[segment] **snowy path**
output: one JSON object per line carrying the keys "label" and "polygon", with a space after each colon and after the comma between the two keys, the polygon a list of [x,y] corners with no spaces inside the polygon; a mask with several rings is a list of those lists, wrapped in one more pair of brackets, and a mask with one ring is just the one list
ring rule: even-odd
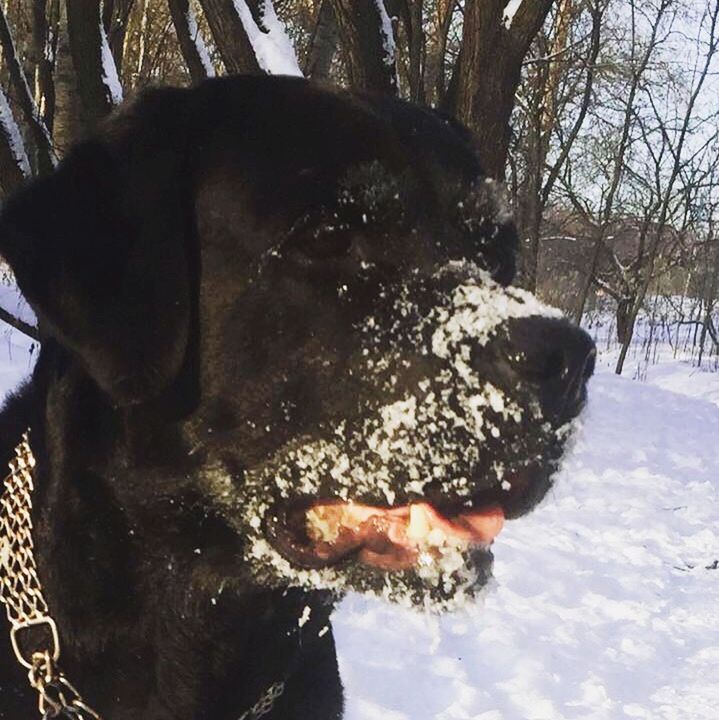
{"label": "snowy path", "polygon": [[[702,374],[674,361],[650,368],[647,385],[602,372],[592,381],[590,406],[583,418],[583,429],[552,493],[532,516],[508,524],[495,546],[495,584],[487,590],[483,605],[440,620],[352,596],[335,613],[335,625],[348,699],[347,720],[612,720],[624,718],[655,720],[717,720],[719,712],[719,569],[712,569],[719,558],[719,374]],[[0,334],[0,393],[13,387],[29,369],[28,344],[18,332]],[[0,291],[0,302],[13,301]]]}

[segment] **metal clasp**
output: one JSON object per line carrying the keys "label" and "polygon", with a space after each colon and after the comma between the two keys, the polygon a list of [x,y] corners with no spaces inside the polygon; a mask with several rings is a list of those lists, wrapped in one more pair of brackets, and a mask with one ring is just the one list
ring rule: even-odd
{"label": "metal clasp", "polygon": [[[13,624],[11,630],[10,636],[13,650],[19,663],[27,669],[32,670],[35,666],[32,657],[39,652],[45,651],[53,662],[58,662],[60,655],[60,645],[57,627],[53,619],[46,616],[42,616],[37,618]],[[52,648],[37,648],[33,651],[30,660],[26,659],[20,646],[19,639],[19,635],[26,630],[43,626],[48,629],[52,642]]]}

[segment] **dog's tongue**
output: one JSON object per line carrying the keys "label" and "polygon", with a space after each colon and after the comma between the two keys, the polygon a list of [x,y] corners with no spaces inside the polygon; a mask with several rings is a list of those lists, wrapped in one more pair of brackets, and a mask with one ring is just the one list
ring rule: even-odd
{"label": "dog's tongue", "polygon": [[499,506],[463,512],[450,518],[441,514],[429,503],[419,503],[393,508],[382,508],[352,503],[314,504],[307,512],[307,532],[317,556],[332,562],[358,550],[358,559],[367,565],[390,570],[408,569],[416,564],[421,552],[427,557],[439,556],[444,547],[488,546],[502,529],[505,515]]}

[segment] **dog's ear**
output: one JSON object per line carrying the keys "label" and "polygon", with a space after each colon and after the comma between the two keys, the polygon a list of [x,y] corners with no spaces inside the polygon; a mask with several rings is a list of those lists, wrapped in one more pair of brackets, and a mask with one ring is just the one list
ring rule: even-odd
{"label": "dog's ear", "polygon": [[12,267],[20,288],[36,312],[43,331],[53,336],[76,356],[100,387],[119,405],[138,403],[160,392],[173,380],[184,359],[188,336],[190,299],[185,213],[171,179],[173,168],[161,173],[156,157],[141,173],[142,163],[127,162],[99,140],[78,145],[51,176],[36,181],[8,201],[0,217],[0,252]]}

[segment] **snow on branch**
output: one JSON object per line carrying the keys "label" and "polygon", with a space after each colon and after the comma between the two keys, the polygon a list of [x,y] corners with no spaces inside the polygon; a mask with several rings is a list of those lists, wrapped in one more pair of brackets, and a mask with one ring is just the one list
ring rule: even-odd
{"label": "snow on branch", "polygon": [[263,28],[259,27],[255,21],[245,0],[233,0],[234,7],[241,21],[261,69],[269,74],[282,75],[302,76],[293,45],[287,33],[284,25],[279,19],[276,14],[271,0],[265,0],[261,4],[260,14]]}
{"label": "snow on branch", "polygon": [[112,104],[117,105],[121,103],[123,98],[123,90],[119,79],[115,62],[110,49],[108,39],[104,28],[101,21],[99,27],[101,46],[102,81],[108,91]]}
{"label": "snow on branch", "polygon": [[198,24],[196,16],[189,0],[168,0],[169,9],[181,52],[191,76],[193,83],[198,83],[207,78],[215,76],[215,69],[208,50]]}
{"label": "snow on branch", "polygon": [[503,17],[503,23],[506,29],[510,29],[515,15],[522,3],[522,0],[509,0],[504,10]]}
{"label": "snow on branch", "polygon": [[391,19],[388,14],[384,4],[384,0],[375,0],[381,23],[381,31],[383,47],[385,54],[383,59],[385,64],[390,67],[395,68],[396,46]]}
{"label": "snow on branch", "polygon": [[207,77],[215,77],[215,70],[207,47],[198,25],[196,17],[192,8],[188,2],[186,17],[187,25],[190,37],[194,44],[197,50],[197,54],[203,67]]}
{"label": "snow on branch", "polygon": [[0,131],[5,136],[9,148],[22,174],[25,178],[29,178],[32,173],[28,157],[22,136],[14,117],[7,98],[1,87],[0,90]]}

